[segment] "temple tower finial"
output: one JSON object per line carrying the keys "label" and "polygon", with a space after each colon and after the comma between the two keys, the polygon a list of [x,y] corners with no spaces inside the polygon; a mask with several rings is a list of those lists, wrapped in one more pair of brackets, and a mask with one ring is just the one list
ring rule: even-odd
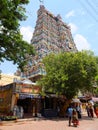
{"label": "temple tower finial", "polygon": [[44,0],[39,0],[40,4],[43,5],[44,4]]}

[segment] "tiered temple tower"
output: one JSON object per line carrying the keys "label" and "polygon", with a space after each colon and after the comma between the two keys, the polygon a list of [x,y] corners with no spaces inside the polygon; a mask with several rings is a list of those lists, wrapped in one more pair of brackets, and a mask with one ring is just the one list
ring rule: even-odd
{"label": "tiered temple tower", "polygon": [[28,62],[28,64],[24,69],[24,74],[23,72],[22,77],[26,77],[34,81],[36,81],[36,77],[40,77],[38,76],[45,74],[44,67],[44,66],[41,62],[43,57],[48,55],[50,53],[71,52],[76,52],[77,50],[76,46],[73,40],[70,27],[65,23],[62,20],[60,16],[61,15],[55,16],[53,14],[46,10],[44,6],[42,5],[40,5],[40,9],[38,11],[38,15],[35,28],[32,39],[31,38],[31,43],[34,47],[36,51],[36,55],[33,57],[29,57],[27,58]]}

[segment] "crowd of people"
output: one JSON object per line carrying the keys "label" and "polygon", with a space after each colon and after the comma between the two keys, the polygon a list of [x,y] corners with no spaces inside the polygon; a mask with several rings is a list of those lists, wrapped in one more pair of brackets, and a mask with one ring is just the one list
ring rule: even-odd
{"label": "crowd of people", "polygon": [[[79,124],[79,119],[83,118],[82,117],[82,113],[83,109],[82,110],[82,105],[78,103],[76,104],[71,104],[73,103],[69,104],[69,106],[67,110],[69,122],[68,123],[70,127],[72,123],[74,126],[78,126]],[[94,104],[93,104],[89,102],[87,103],[85,103],[85,111],[87,112],[87,116],[90,118],[94,118],[94,115],[96,115],[97,117],[95,109]]]}
{"label": "crowd of people", "polygon": [[79,126],[79,118],[81,118],[81,110],[80,105],[77,104],[75,107],[73,104],[70,104],[68,108],[68,112],[67,110],[68,114],[69,122],[69,126],[71,126],[71,122],[72,123],[77,126],[78,124]]}

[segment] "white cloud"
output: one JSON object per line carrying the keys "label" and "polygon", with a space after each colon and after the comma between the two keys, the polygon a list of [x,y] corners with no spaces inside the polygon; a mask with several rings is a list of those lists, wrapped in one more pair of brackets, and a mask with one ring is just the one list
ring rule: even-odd
{"label": "white cloud", "polygon": [[74,16],[75,16],[75,12],[76,11],[72,10],[71,11],[67,13],[65,17],[68,18]]}
{"label": "white cloud", "polygon": [[77,34],[74,36],[74,40],[78,50],[80,51],[83,50],[90,50],[91,49],[90,44],[85,37],[79,34]]}
{"label": "white cloud", "polygon": [[23,36],[23,39],[28,42],[30,43],[31,39],[32,38],[34,29],[32,27],[28,26],[24,27],[22,27],[21,26],[20,31]]}
{"label": "white cloud", "polygon": [[75,24],[71,23],[67,24],[71,27],[71,31],[73,34],[77,32],[76,31],[78,30],[78,28]]}

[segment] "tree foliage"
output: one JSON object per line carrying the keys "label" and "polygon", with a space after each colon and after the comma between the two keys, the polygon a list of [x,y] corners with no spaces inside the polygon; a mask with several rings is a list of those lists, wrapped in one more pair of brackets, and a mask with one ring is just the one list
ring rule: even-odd
{"label": "tree foliage", "polygon": [[31,55],[34,54],[33,46],[29,44],[25,41],[22,39],[22,35],[20,34],[19,25],[20,25],[19,22],[25,20],[26,20],[25,12],[26,12],[25,8],[24,7],[25,4],[28,4],[29,0],[0,0],[0,62],[3,62],[4,60],[5,59],[11,61],[15,64],[17,63],[17,64],[21,70],[26,62],[25,59],[25,55],[27,54]]}
{"label": "tree foliage", "polygon": [[98,98],[98,87],[96,87],[93,91],[94,95],[96,95]]}
{"label": "tree foliage", "polygon": [[[98,84],[98,74],[95,78],[95,85],[97,88]],[[98,65],[98,56],[96,56],[96,61]]]}
{"label": "tree foliage", "polygon": [[74,53],[68,52],[67,54],[67,52],[56,55],[55,54],[51,54],[43,59],[43,62],[45,66],[46,74],[39,82],[40,85],[43,86],[44,86],[44,90],[47,91],[55,92],[58,94],[63,94],[67,96],[67,98],[71,98],[75,96],[79,91],[80,90],[88,90],[92,89],[93,83],[94,85],[95,77],[98,73],[98,64],[96,63],[96,59],[92,52],[88,51],[83,51],[81,52]]}

